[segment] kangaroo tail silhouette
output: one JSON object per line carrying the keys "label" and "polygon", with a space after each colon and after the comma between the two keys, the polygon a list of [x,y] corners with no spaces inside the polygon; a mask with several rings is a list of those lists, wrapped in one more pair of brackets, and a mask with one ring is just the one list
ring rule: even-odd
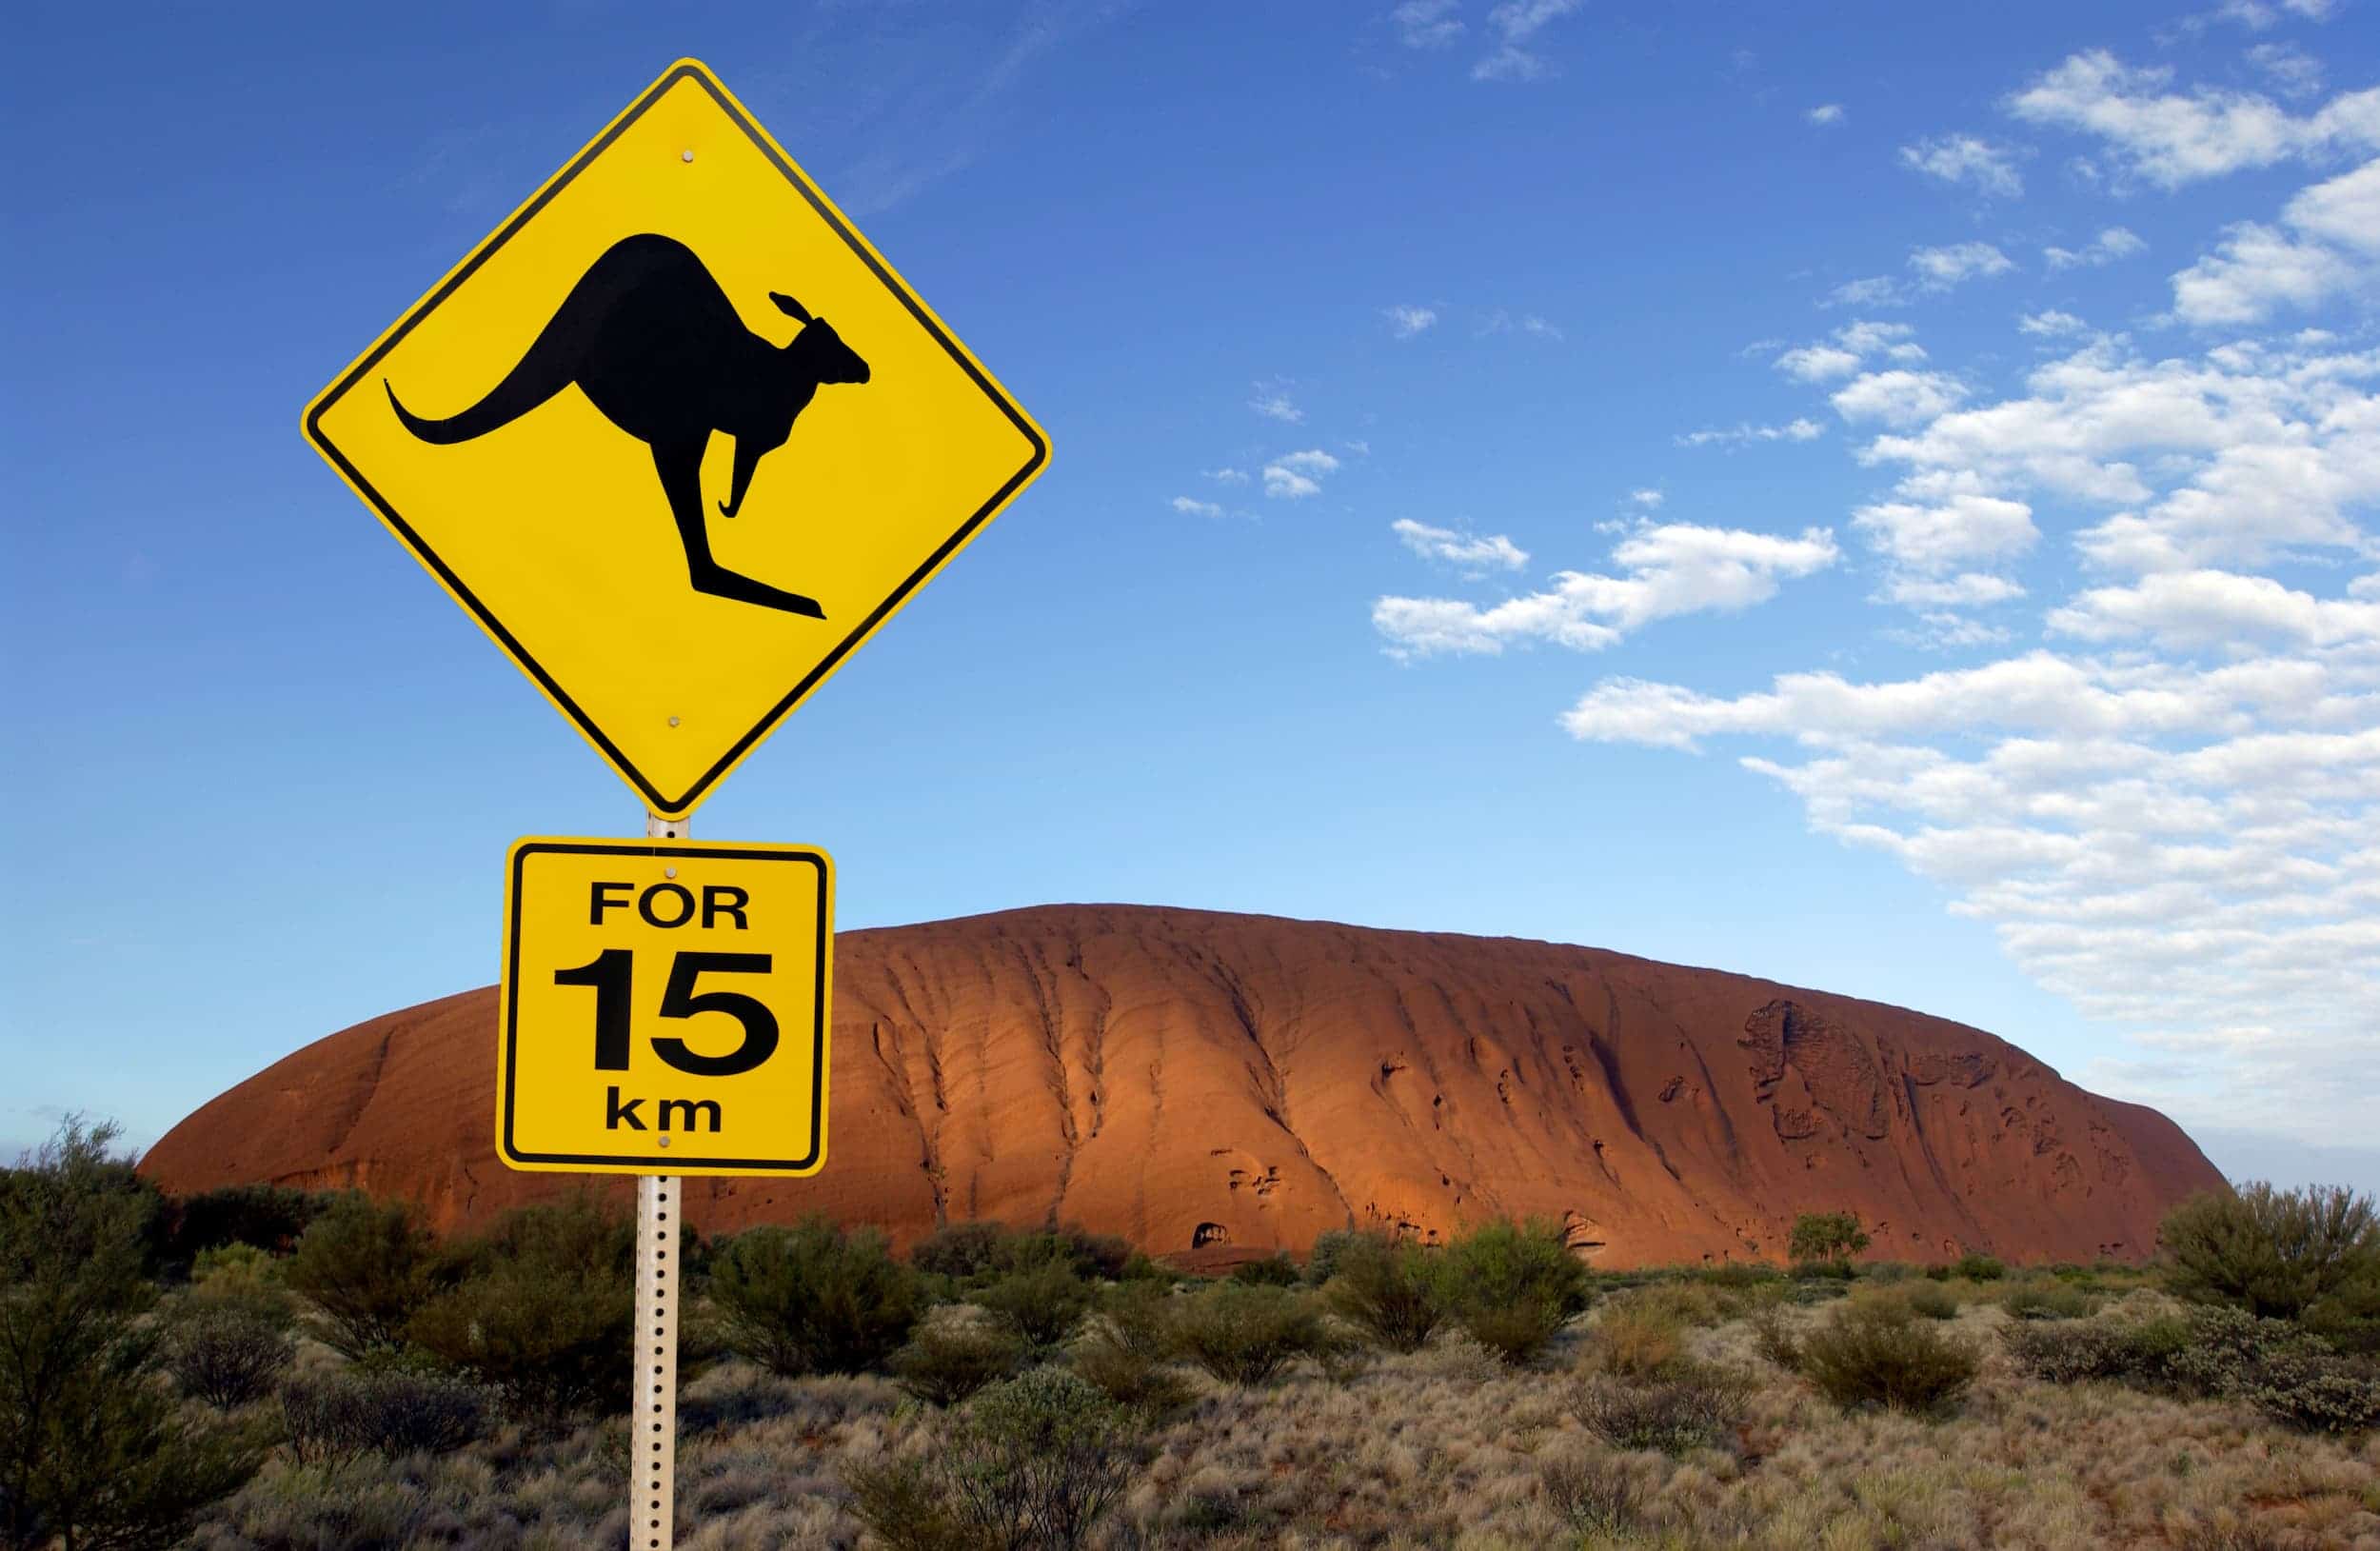
{"label": "kangaroo tail silhouette", "polygon": [[578,350],[556,337],[559,331],[550,323],[512,369],[477,403],[454,415],[442,419],[422,417],[408,410],[385,377],[383,383],[393,410],[411,435],[432,445],[451,445],[485,435],[535,409],[574,382],[578,373]]}

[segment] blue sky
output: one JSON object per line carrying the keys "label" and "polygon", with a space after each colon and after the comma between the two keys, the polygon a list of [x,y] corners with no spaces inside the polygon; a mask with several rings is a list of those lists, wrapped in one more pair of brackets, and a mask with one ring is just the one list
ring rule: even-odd
{"label": "blue sky", "polygon": [[1075,899],[1161,903],[1584,943],[1909,1004],[2005,1035],[2092,1088],[2166,1106],[2233,1173],[2380,1181],[2358,1109],[2380,1084],[2380,31],[2354,3],[1701,10],[1533,0],[1279,7],[864,4],[652,8],[587,2],[539,7],[221,8],[93,21],[56,7],[14,29],[36,71],[7,100],[7,354],[3,787],[12,808],[0,1144],[37,1138],[62,1109],[115,1116],[146,1142],[209,1095],[335,1027],[494,978],[503,849],[521,833],[632,833],[635,800],[299,441],[302,403],[675,56],[709,62],[1050,431],[1052,470],[702,808],[697,834],[828,845],[847,927]]}

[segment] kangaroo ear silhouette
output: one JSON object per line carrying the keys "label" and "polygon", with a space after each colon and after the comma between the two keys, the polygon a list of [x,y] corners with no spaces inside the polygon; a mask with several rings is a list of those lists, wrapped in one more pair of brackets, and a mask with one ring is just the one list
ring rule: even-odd
{"label": "kangaroo ear silhouette", "polygon": [[812,316],[796,299],[784,294],[771,291],[770,299],[782,311],[805,324],[815,321]]}

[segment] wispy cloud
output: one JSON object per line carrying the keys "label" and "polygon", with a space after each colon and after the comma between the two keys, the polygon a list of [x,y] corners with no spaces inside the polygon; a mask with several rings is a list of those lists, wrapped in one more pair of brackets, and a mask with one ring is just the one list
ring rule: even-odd
{"label": "wispy cloud", "polygon": [[2052,270],[2081,267],[2099,268],[2144,251],[2148,244],[2123,226],[2104,229],[2087,247],[2077,250],[2053,246],[2043,249],[2044,258]]}
{"label": "wispy cloud", "polygon": [[1488,25],[1497,41],[1493,51],[1476,63],[1471,73],[1475,81],[1536,81],[1556,73],[1554,65],[1532,46],[1539,32],[1549,25],[1580,10],[1584,0],[1507,0],[1493,7],[1487,16]]}
{"label": "wispy cloud", "polygon": [[1220,505],[1184,496],[1176,496],[1171,503],[1172,509],[1180,513],[1208,518],[1219,518],[1224,515],[1224,508]]}
{"label": "wispy cloud", "polygon": [[1899,149],[1899,157],[1904,166],[1947,182],[1971,185],[1989,196],[2017,198],[2023,191],[2022,180],[2014,166],[2014,151],[1968,133],[1921,140]]}
{"label": "wispy cloud", "polygon": [[1245,470],[1230,467],[1223,467],[1202,471],[1202,477],[1226,485],[1246,485],[1251,477]]}
{"label": "wispy cloud", "polygon": [[1740,423],[1734,428],[1702,429],[1678,435],[1675,439],[1678,446],[1696,447],[1715,445],[1734,447],[1758,442],[1808,442],[1824,435],[1825,428],[1821,423],[1804,417],[1780,425],[1758,425]]}
{"label": "wispy cloud", "polygon": [[1502,534],[1480,537],[1458,530],[1437,527],[1408,519],[1401,519],[1392,524],[1392,530],[1406,547],[1421,557],[1476,574],[1497,569],[1517,570],[1526,566],[1529,556]]}
{"label": "wispy cloud", "polygon": [[1259,415],[1292,425],[1303,423],[1304,411],[1291,399],[1285,383],[1275,381],[1256,383],[1248,407]]}
{"label": "wispy cloud", "polygon": [[1329,452],[1317,447],[1289,453],[1266,463],[1261,471],[1264,494],[1268,497],[1285,499],[1302,499],[1321,493],[1320,480],[1341,467],[1340,461]]}
{"label": "wispy cloud", "polygon": [[1563,329],[1543,317],[1533,313],[1514,313],[1499,308],[1486,316],[1478,331],[1481,336],[1516,332],[1558,343],[1565,338]]}
{"label": "wispy cloud", "polygon": [[1386,308],[1384,314],[1388,318],[1394,336],[1400,340],[1411,339],[1429,329],[1438,322],[1438,313],[1434,308],[1413,305],[1398,305]]}
{"label": "wispy cloud", "polygon": [[1461,10],[1459,0],[1404,0],[1390,11],[1390,19],[1401,43],[1407,48],[1419,50],[1441,49],[1453,44],[1466,31],[1466,25],[1457,13]]}
{"label": "wispy cloud", "polygon": [[1804,116],[1809,123],[1822,127],[1837,125],[1845,121],[1846,111],[1841,104],[1830,103],[1808,109]]}
{"label": "wispy cloud", "polygon": [[1931,291],[1948,290],[1972,279],[1991,277],[2009,272],[2014,266],[1997,248],[1983,242],[1973,241],[1948,246],[1914,249],[1908,260],[1910,268],[1916,271],[1921,288]]}

